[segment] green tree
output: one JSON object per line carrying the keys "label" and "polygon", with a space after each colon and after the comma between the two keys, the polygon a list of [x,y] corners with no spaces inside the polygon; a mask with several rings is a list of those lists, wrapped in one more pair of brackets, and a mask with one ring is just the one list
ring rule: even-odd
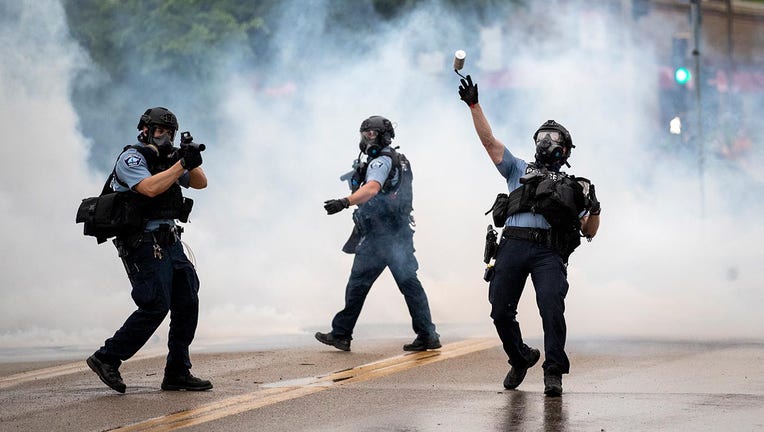
{"label": "green tree", "polygon": [[220,57],[212,54],[236,45],[243,60],[253,57],[252,42],[267,36],[268,32],[263,16],[275,1],[243,2],[228,0],[207,1],[196,0],[66,0],[65,7],[72,35],[85,47],[92,59],[117,81],[126,73],[135,73],[147,75],[170,72],[177,74],[182,69],[186,69],[183,75],[202,78],[213,72],[217,65],[209,60]]}

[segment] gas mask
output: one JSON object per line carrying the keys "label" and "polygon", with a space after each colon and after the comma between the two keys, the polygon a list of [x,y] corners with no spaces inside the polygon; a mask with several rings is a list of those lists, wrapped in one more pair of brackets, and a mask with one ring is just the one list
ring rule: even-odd
{"label": "gas mask", "polygon": [[535,160],[541,164],[552,168],[558,168],[565,163],[567,158],[565,146],[563,145],[564,139],[559,131],[553,130],[540,130],[535,141],[536,147]]}
{"label": "gas mask", "polygon": [[153,136],[151,139],[151,143],[155,145],[159,151],[160,155],[167,155],[173,152],[174,148],[173,145],[172,140],[169,133],[165,133],[157,137]]}
{"label": "gas mask", "polygon": [[378,144],[379,140],[379,132],[376,130],[366,130],[361,132],[361,139],[359,143],[359,149],[364,153],[368,155],[373,157],[378,155],[382,148],[382,146]]}

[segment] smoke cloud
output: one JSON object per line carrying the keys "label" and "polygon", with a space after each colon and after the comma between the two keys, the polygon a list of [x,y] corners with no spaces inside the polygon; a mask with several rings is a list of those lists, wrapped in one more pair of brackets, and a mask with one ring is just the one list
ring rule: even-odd
{"label": "smoke cloud", "polygon": [[[532,133],[547,119],[555,119],[571,131],[575,145],[568,172],[593,180],[603,206],[602,227],[593,242],[583,244],[570,259],[567,315],[570,338],[624,337],[711,339],[760,339],[764,321],[757,308],[764,298],[759,286],[764,271],[758,263],[763,179],[753,169],[764,159],[759,141],[739,166],[707,148],[702,183],[695,150],[668,152],[656,142],[658,66],[655,43],[674,23],[657,15],[635,27],[624,24],[622,15],[574,7],[553,17],[544,10],[500,8],[491,22],[472,16],[457,16],[438,2],[428,2],[396,20],[374,25],[374,31],[351,35],[330,27],[329,2],[294,2],[282,4],[271,42],[278,53],[253,65],[233,64],[209,85],[219,91],[219,105],[200,113],[193,94],[174,94],[172,101],[191,99],[175,106],[135,88],[132,96],[135,121],[145,107],[163,105],[176,112],[182,128],[209,147],[203,154],[209,188],[188,193],[196,202],[184,239],[194,257],[201,282],[201,311],[198,344],[252,340],[273,334],[305,334],[328,329],[334,313],[341,309],[352,257],[339,251],[352,227],[350,211],[327,217],[321,202],[349,193],[338,177],[349,170],[358,150],[358,125],[368,115],[386,115],[396,126],[395,144],[413,162],[417,258],[436,324],[472,325],[492,335],[482,257],[485,228],[491,219],[483,214],[506,185],[477,140],[467,107],[457,98],[458,77],[450,70],[455,49],[467,51],[465,69],[480,86],[480,101],[496,135],[518,158],[533,159]],[[75,80],[92,79],[99,71],[69,35],[63,10],[57,2],[26,1],[1,5],[0,125],[7,133],[0,186],[2,223],[0,352],[26,347],[79,346],[93,350],[118,327],[133,309],[129,283],[113,247],[83,236],[73,217],[81,198],[97,194],[109,171],[92,164],[93,153],[115,155],[135,138],[134,122],[113,131],[114,143],[92,143],[70,101]],[[387,271],[372,289],[359,322],[357,338],[373,333],[364,325],[385,324],[391,336],[409,337],[401,328],[410,321],[402,298]],[[540,337],[541,327],[530,282],[521,302],[519,318],[526,336]],[[749,103],[741,115],[747,118],[761,117],[762,103]],[[221,58],[237,58],[235,46]],[[167,339],[162,329],[155,343]]]}

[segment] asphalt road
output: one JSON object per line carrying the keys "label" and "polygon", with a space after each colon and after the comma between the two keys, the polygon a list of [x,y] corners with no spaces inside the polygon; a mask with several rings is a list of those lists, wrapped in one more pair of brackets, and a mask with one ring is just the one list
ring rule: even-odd
{"label": "asphalt road", "polygon": [[132,359],[120,368],[128,389],[122,396],[103,385],[82,360],[72,361],[0,363],[0,431],[148,431],[171,430],[198,431],[570,431],[764,431],[764,343],[575,342],[568,345],[573,370],[563,378],[564,393],[561,398],[544,397],[542,368],[533,367],[518,390],[505,391],[501,384],[509,366],[496,338],[445,340],[442,350],[404,355],[400,346],[409,340],[354,340],[352,353],[341,352],[315,342],[308,334],[301,346],[268,350],[192,354],[195,375],[211,379],[215,389],[205,392],[162,392],[159,387],[162,378],[163,356]]}

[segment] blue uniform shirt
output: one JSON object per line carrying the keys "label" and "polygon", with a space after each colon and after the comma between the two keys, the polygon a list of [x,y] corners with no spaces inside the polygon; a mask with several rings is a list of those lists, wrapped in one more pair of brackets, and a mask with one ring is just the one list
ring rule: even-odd
{"label": "blue uniform shirt", "polygon": [[[392,169],[393,161],[391,157],[382,153],[381,155],[369,161],[366,173],[365,182],[377,181],[383,188]],[[365,203],[359,206],[359,211],[368,217],[380,216],[380,212],[385,213],[388,207],[382,204],[386,198],[382,190],[381,192]],[[390,182],[395,186],[399,180],[399,174],[397,171]]]}
{"label": "blue uniform shirt", "polygon": [[[367,170],[365,182],[367,183],[373,180],[378,182],[382,186],[384,186],[387,178],[392,168],[392,159],[390,156],[382,155],[370,161]],[[394,184],[396,179],[392,179]]]}
{"label": "blue uniform shirt", "polygon": [[[526,161],[513,156],[506,146],[501,162],[495,166],[502,176],[507,180],[508,189],[510,193],[521,186],[519,180],[525,173],[528,165]],[[550,225],[542,215],[527,212],[510,215],[505,222],[505,226],[524,227],[546,229],[551,229]]]}
{"label": "blue uniform shirt", "polygon": [[[121,184],[115,179],[112,180],[111,185],[112,189],[117,192],[124,192],[129,190],[133,193],[139,193],[134,191],[134,187],[143,180],[152,176],[148,168],[146,160],[140,152],[133,148],[127,148],[118,158],[115,167],[115,173],[121,182],[127,185],[127,188]],[[146,227],[146,231],[151,231],[157,229],[160,224],[166,224],[175,225],[175,221],[171,219],[157,219],[155,220],[149,220]],[[178,180],[178,184],[185,188],[189,188],[189,176],[187,170]]]}

